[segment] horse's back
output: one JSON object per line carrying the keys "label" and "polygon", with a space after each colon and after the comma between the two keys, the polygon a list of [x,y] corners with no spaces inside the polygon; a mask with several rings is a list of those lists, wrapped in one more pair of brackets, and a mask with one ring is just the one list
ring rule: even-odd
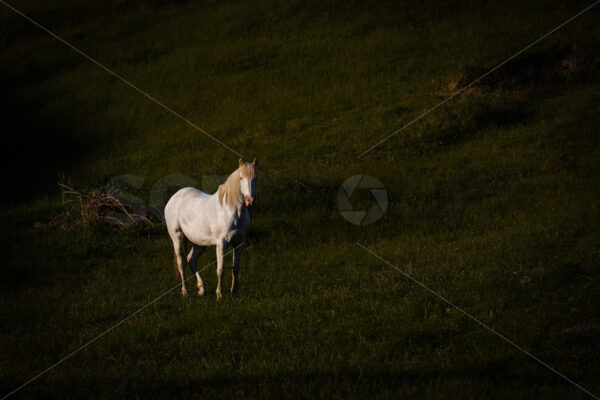
{"label": "horse's back", "polygon": [[179,215],[181,208],[186,206],[191,202],[197,201],[202,202],[210,198],[210,195],[202,191],[192,187],[186,187],[179,190],[170,198],[165,207],[164,214],[167,228],[178,228]]}
{"label": "horse's back", "polygon": [[226,227],[222,220],[222,211],[219,206],[217,194],[211,195],[194,188],[183,188],[174,194],[165,207],[165,221],[168,230],[172,238],[182,234],[193,243],[203,246],[215,245],[218,242],[225,236]]}

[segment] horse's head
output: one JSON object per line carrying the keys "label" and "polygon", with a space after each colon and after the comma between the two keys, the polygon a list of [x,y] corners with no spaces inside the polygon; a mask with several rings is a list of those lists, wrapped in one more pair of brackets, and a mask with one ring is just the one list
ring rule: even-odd
{"label": "horse's head", "polygon": [[256,159],[252,162],[245,162],[241,159],[239,159],[239,167],[240,177],[239,175],[241,190],[242,194],[243,194],[246,206],[252,206],[255,196],[256,185],[257,179],[256,164]]}

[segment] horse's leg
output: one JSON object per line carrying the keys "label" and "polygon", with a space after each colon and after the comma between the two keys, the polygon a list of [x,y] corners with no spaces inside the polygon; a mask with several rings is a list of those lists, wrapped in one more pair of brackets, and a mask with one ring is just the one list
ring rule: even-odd
{"label": "horse's leg", "polygon": [[237,281],[238,277],[239,267],[240,260],[244,244],[240,244],[234,249],[233,256],[232,278],[231,293],[234,297],[238,295],[238,285]]}
{"label": "horse's leg", "polygon": [[218,279],[217,284],[216,295],[218,300],[222,299],[221,283],[223,275],[223,262],[225,247],[225,243],[222,241],[216,245],[217,268],[217,277]]}
{"label": "horse's leg", "polygon": [[205,251],[206,247],[202,246],[194,245],[193,246],[187,258],[191,269],[193,273],[196,277],[198,293],[199,296],[203,296],[205,292],[204,289],[203,281],[197,268],[197,262],[200,255]]}
{"label": "horse's leg", "polygon": [[182,295],[187,297],[188,292],[185,284],[184,267],[184,263],[186,262],[185,258],[185,238],[182,232],[177,232],[173,241],[174,245],[175,256],[179,273],[181,278],[182,284]]}

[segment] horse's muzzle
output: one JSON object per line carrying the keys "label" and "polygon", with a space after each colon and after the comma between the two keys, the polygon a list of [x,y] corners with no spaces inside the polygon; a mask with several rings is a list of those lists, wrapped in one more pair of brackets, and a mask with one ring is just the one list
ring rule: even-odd
{"label": "horse's muzzle", "polygon": [[247,195],[245,197],[245,203],[247,207],[252,205],[254,200],[253,196]]}

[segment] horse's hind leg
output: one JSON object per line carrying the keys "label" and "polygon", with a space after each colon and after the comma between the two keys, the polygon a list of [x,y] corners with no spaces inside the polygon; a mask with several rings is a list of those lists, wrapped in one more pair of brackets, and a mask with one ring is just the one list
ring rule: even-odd
{"label": "horse's hind leg", "polygon": [[188,292],[185,283],[184,268],[185,258],[185,238],[182,232],[180,231],[174,235],[173,240],[176,261],[182,284],[182,295],[187,296]]}
{"label": "horse's hind leg", "polygon": [[197,268],[197,262],[200,255],[207,249],[203,246],[193,245],[193,246],[188,255],[187,259],[191,269],[193,273],[196,277],[198,293],[199,296],[203,296],[205,294],[203,281]]}

